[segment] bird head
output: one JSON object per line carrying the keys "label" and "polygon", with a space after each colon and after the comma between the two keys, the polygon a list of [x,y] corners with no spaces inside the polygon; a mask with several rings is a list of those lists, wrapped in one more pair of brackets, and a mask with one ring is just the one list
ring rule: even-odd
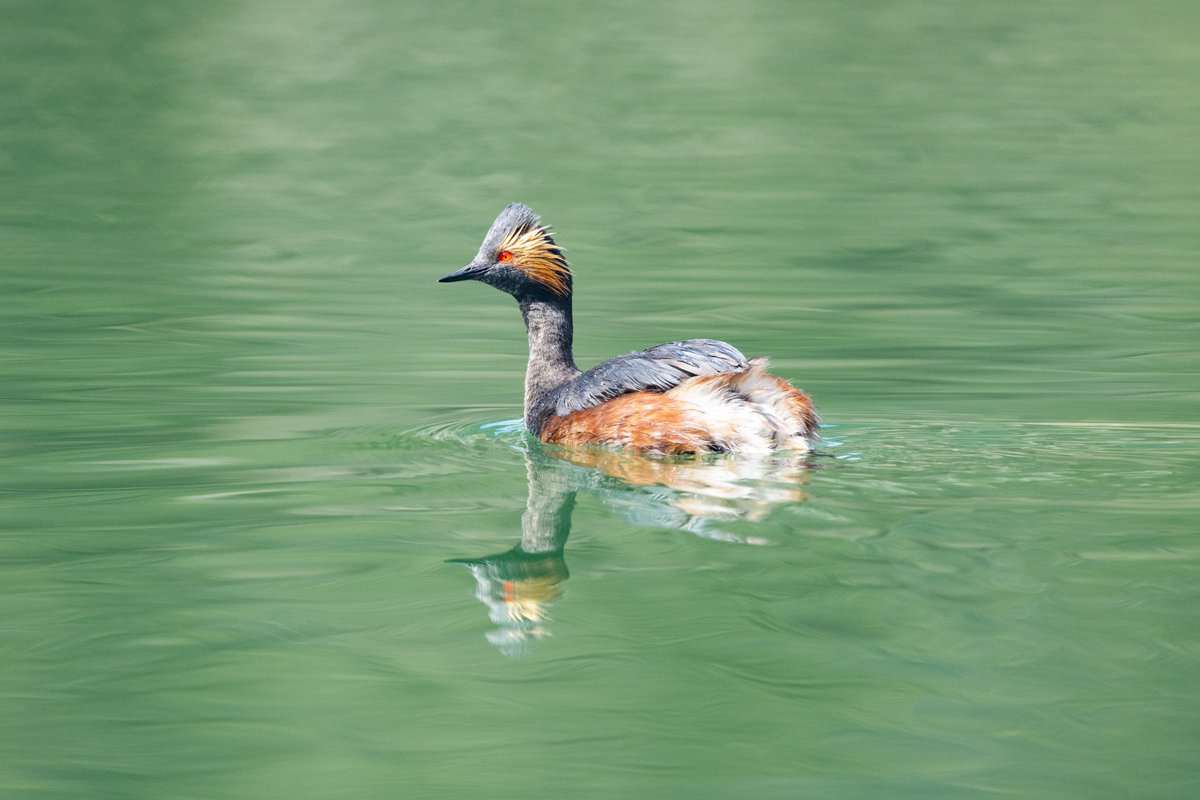
{"label": "bird head", "polygon": [[466,266],[441,278],[439,282],[478,280],[493,286],[518,298],[532,296],[570,297],[572,290],[572,276],[566,260],[550,231],[530,208],[520,203],[511,203],[499,214],[486,235],[475,258]]}

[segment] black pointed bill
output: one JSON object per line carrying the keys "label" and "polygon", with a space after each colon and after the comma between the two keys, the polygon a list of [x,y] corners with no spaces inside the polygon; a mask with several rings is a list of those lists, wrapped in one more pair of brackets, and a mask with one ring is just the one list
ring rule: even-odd
{"label": "black pointed bill", "polygon": [[438,279],[438,282],[445,283],[476,279],[480,278],[487,270],[489,265],[473,262],[461,268]]}

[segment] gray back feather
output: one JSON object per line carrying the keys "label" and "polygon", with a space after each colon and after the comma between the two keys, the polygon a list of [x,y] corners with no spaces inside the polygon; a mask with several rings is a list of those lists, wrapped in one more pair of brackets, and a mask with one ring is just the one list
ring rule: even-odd
{"label": "gray back feather", "polygon": [[692,377],[742,371],[748,367],[748,361],[742,353],[728,343],[707,339],[696,339],[658,345],[643,351],[628,354],[601,364],[548,393],[537,402],[531,426],[537,433],[548,418],[594,407],[617,396],[643,390],[664,392]]}

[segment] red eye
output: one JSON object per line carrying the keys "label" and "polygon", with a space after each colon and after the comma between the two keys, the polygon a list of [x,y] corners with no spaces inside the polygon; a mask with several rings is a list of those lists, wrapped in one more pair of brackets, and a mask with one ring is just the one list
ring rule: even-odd
{"label": "red eye", "polygon": [[505,250],[498,253],[497,260],[502,263],[506,263],[511,261],[513,259],[513,255],[511,251]]}

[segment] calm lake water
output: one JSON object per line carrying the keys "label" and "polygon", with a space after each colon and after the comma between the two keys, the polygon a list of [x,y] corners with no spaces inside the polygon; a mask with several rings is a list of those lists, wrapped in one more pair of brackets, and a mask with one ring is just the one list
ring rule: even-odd
{"label": "calm lake water", "polygon": [[[0,796],[18,798],[1191,798],[1200,794],[1200,346],[1200,51],[1195,3],[741,3],[487,4],[354,2],[16,3],[0,7],[0,420]],[[533,205],[558,231],[576,270],[577,358],[584,365],[659,342],[701,336],[727,339],[812,393],[828,425],[820,454],[807,459],[664,461],[549,450],[528,439],[519,424],[525,338],[513,301],[485,286],[434,282],[470,259],[493,216],[513,199]]]}

